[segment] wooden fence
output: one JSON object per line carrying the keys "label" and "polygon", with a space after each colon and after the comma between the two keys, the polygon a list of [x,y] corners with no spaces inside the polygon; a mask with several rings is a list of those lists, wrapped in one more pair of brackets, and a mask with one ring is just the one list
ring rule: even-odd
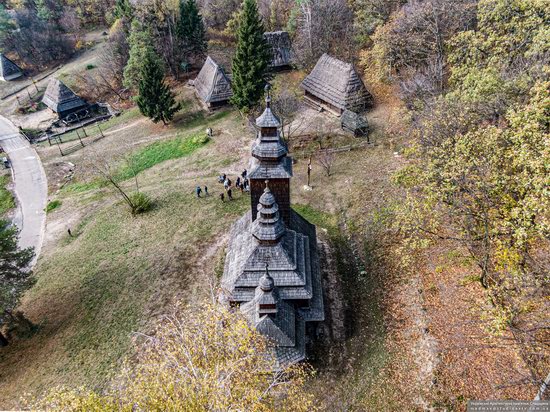
{"label": "wooden fence", "polygon": [[[99,133],[98,135],[94,136],[88,136],[84,126],[81,126],[72,130],[76,131],[78,143],[69,146],[60,146],[63,142],[60,135],[48,136],[48,140],[51,147],[52,144],[57,144],[61,156],[65,156],[73,153],[88,145],[92,144],[104,138],[105,136],[103,132],[99,123],[96,123]],[[82,135],[80,134],[79,129],[81,129]]]}

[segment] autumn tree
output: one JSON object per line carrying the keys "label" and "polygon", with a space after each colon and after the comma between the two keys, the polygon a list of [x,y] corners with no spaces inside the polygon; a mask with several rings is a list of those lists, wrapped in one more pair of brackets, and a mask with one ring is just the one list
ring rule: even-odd
{"label": "autumn tree", "polygon": [[[22,294],[33,284],[34,280],[28,266],[34,256],[34,252],[32,248],[22,249],[18,249],[17,243],[18,237],[18,229],[10,224],[7,220],[0,220],[0,328],[16,320],[21,316],[13,312],[16,307]],[[0,329],[0,346],[6,346],[9,342]]]}
{"label": "autumn tree", "polygon": [[298,2],[295,13],[296,34],[293,43],[296,60],[302,67],[311,68],[323,53],[327,53],[348,61],[352,59],[355,53],[354,41],[353,14],[346,0],[307,0]]}
{"label": "autumn tree", "polygon": [[148,117],[155,123],[161,121],[166,125],[173,117],[180,107],[179,103],[176,103],[174,96],[164,81],[165,74],[162,63],[158,57],[153,51],[149,51],[144,57],[140,71],[140,78],[138,86],[138,94],[136,98],[136,102],[142,114]]}
{"label": "autumn tree", "polygon": [[31,407],[41,409],[53,409],[70,411],[85,410],[133,410],[222,411],[236,410],[251,411],[279,411],[306,412],[320,410],[312,396],[305,391],[305,383],[309,371],[303,366],[294,366],[280,372],[273,372],[273,357],[269,355],[269,343],[251,327],[242,315],[226,308],[207,302],[201,302],[199,307],[187,308],[179,304],[170,315],[164,317],[152,335],[139,334],[143,339],[137,350],[137,362],[128,363],[124,371],[115,381],[114,390],[105,394],[99,394],[89,390],[55,390]]}
{"label": "autumn tree", "polygon": [[257,6],[255,0],[244,0],[242,4],[242,10],[240,14],[239,26],[237,34],[237,45],[235,54],[232,65],[232,83],[233,95],[230,101],[242,110],[249,110],[258,104],[263,95],[265,83],[270,79],[269,70],[269,64],[271,60],[271,54],[270,49],[264,37],[264,27],[258,12]]}

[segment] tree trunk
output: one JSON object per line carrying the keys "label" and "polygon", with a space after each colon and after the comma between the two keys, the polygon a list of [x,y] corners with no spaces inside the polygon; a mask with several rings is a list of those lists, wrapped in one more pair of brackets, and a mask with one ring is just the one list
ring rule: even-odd
{"label": "tree trunk", "polygon": [[9,342],[5,336],[0,331],[0,347],[4,347],[8,345],[9,343]]}

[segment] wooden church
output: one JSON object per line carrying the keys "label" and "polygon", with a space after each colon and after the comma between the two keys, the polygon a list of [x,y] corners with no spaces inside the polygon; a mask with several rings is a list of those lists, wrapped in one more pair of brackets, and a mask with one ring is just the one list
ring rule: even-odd
{"label": "wooden church", "polygon": [[281,123],[270,108],[271,99],[268,92],[265,111],[256,120],[257,136],[252,148],[252,167],[249,176],[251,188],[251,209],[232,226],[222,281],[222,293],[221,300],[239,308],[253,326],[274,344],[273,352],[277,370],[306,358],[306,330],[314,330],[317,323],[324,320],[324,310],[316,228],[292,209],[290,199],[290,180],[292,176],[292,160],[287,156],[288,150],[280,134]]}

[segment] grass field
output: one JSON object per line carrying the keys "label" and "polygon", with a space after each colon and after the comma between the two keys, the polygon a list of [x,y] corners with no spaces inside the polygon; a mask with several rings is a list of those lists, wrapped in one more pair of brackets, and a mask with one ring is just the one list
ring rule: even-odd
{"label": "grass field", "polygon": [[0,177],[0,216],[3,216],[9,211],[15,207],[15,202],[14,198],[12,194],[6,187],[11,181],[11,175],[7,174],[2,174]]}

